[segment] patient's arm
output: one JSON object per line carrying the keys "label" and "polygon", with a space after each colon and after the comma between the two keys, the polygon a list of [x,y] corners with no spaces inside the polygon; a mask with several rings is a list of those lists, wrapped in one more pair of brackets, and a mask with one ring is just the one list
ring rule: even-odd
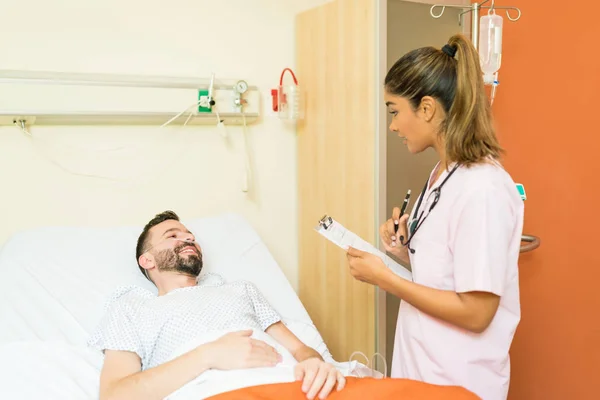
{"label": "patient's arm", "polygon": [[291,352],[298,362],[294,371],[296,380],[303,380],[302,390],[306,395],[308,399],[314,399],[318,394],[320,399],[325,399],[335,387],[337,391],[342,390],[345,385],[345,378],[332,364],[326,363],[318,352],[306,345],[301,341],[280,321],[268,327],[265,331],[269,334]]}
{"label": "patient's arm", "polygon": [[215,341],[199,346],[193,350],[159,366],[141,371],[141,361],[138,355],[132,352],[106,350],[105,359],[100,378],[100,400],[125,399],[129,400],[142,399],[146,400],[157,399],[162,399],[192,380],[205,371],[212,368],[225,370],[271,366],[276,365],[280,360],[280,355],[270,346],[263,342],[251,338],[252,330],[228,333]]}
{"label": "patient's arm", "polygon": [[151,369],[141,372],[141,361],[138,355],[132,352],[107,350],[100,378],[100,400],[125,399],[162,399],[196,377],[209,368],[207,357],[203,357],[203,348],[199,347],[171,361]]}
{"label": "patient's arm", "polygon": [[270,335],[288,350],[298,362],[300,362],[312,357],[318,358],[323,360],[321,356],[317,351],[310,347],[305,345],[293,332],[291,332],[283,322],[280,321],[273,324],[266,329],[266,333]]}

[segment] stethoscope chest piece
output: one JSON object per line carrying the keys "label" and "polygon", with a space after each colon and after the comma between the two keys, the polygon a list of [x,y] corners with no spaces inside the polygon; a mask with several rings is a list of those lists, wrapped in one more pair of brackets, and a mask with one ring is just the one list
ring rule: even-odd
{"label": "stethoscope chest piece", "polygon": [[[409,237],[407,242],[402,244],[407,246],[410,252],[414,254],[416,249],[411,248],[410,244],[416,232],[420,227],[439,201],[442,187],[459,166],[457,164],[441,183],[441,184],[430,193],[428,197],[433,196],[433,200],[432,203],[427,211],[427,215],[423,216],[426,210],[419,212],[423,198],[427,190],[429,179],[426,182],[416,207],[414,214],[414,218],[409,225]],[[425,203],[424,208],[427,207]]]}

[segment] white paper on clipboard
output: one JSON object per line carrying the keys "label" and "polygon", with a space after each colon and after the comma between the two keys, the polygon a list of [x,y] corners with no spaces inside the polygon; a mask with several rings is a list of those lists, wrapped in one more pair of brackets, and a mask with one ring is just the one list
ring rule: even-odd
{"label": "white paper on clipboard", "polygon": [[362,251],[368,252],[381,258],[386,266],[398,275],[405,279],[412,281],[412,273],[407,269],[396,262],[391,258],[368,242],[349,230],[326,214],[319,222],[315,229],[320,234],[341,248],[347,251],[350,246]]}

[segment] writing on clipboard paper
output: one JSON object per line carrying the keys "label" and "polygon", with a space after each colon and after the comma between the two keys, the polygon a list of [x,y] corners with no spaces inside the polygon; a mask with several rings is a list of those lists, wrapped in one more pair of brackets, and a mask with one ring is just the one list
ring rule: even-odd
{"label": "writing on clipboard paper", "polygon": [[314,229],[320,234],[338,246],[346,251],[351,247],[373,254],[381,258],[386,266],[399,276],[412,281],[412,273],[407,269],[393,260],[393,259],[353,232],[347,229],[341,224],[326,214],[319,222],[319,223]]}

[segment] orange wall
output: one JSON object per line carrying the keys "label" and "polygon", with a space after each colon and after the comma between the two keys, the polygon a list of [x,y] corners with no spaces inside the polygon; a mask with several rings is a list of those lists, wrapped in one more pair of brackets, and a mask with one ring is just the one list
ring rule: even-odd
{"label": "orange wall", "polygon": [[506,166],[516,181],[524,184],[529,199],[525,202],[525,232],[541,237],[541,247],[533,252],[522,254],[520,263],[522,318],[511,353],[513,365],[509,400],[600,399],[600,211],[600,23],[597,19],[598,6],[591,0],[578,0],[571,3],[536,0],[497,0],[496,5],[519,6],[523,14],[519,22],[504,21],[503,62],[499,76],[500,83],[494,107],[500,139],[507,151]]}

